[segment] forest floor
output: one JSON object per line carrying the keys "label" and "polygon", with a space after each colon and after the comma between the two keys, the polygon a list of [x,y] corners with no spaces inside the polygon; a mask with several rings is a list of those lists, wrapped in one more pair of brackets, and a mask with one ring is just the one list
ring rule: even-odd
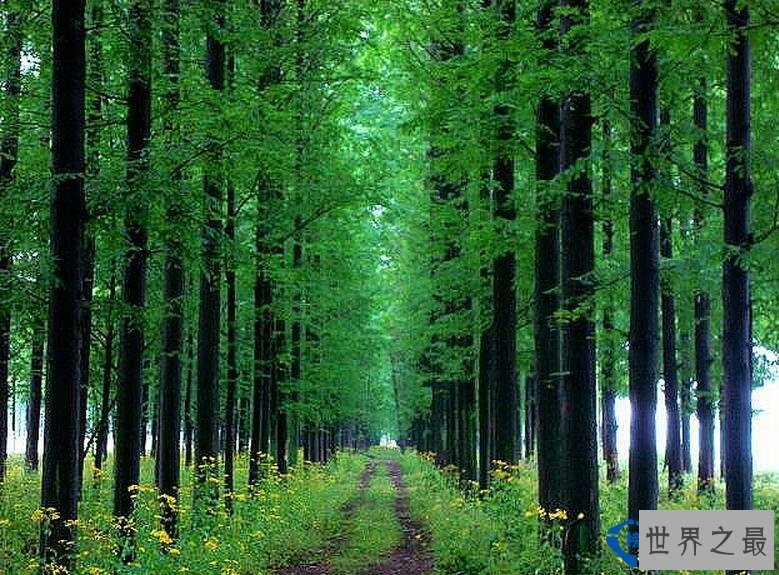
{"label": "forest floor", "polygon": [[[222,502],[208,508],[192,507],[192,468],[182,467],[182,489],[177,504],[181,513],[180,536],[171,546],[159,525],[159,504],[153,482],[154,460],[144,457],[134,516],[138,554],[135,564],[121,565],[114,554],[116,541],[112,515],[113,492],[110,466],[102,475],[88,468],[79,513],[78,564],[68,575],[170,575],[186,573],[198,575],[561,575],[563,566],[558,548],[538,539],[540,510],[537,506],[537,476],[533,460],[513,465],[498,464],[489,490],[480,492],[477,485],[460,481],[453,468],[438,469],[427,454],[375,448],[366,453],[343,452],[324,466],[302,463],[283,477],[269,471],[259,488],[250,493],[246,486],[246,456],[238,458],[233,515],[228,515]],[[7,482],[0,491],[0,575],[38,574],[36,547],[40,528],[45,525],[47,513],[38,507],[40,489],[39,474],[25,471],[19,458],[11,458]],[[626,519],[627,485],[624,475],[617,484],[601,483],[601,532]],[[663,509],[724,508],[723,485],[718,482],[714,498],[698,498],[693,477],[686,477],[686,488],[672,500],[664,489],[659,506]],[[603,542],[601,554],[585,563],[581,575],[625,575],[631,571]],[[755,508],[779,510],[779,476],[759,474],[755,480]],[[558,540],[564,532],[563,521],[554,521]]]}

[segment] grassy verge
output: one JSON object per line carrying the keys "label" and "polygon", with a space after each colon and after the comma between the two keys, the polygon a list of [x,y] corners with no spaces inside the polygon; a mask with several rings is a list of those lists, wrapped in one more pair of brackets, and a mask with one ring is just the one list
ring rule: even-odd
{"label": "grassy verge", "polygon": [[[457,488],[457,480],[453,475],[441,472],[426,458],[409,452],[400,458],[410,490],[412,515],[430,528],[436,573],[443,575],[554,575],[563,573],[559,550],[538,540],[540,510],[537,506],[537,474],[531,465],[505,466],[495,472],[492,489],[480,498],[475,488],[468,494]],[[627,484],[625,477],[615,485],[601,484],[601,534],[625,519],[627,503]],[[664,509],[724,509],[724,486],[718,483],[714,499],[698,499],[693,478],[687,478],[686,487],[677,499],[669,500],[666,491],[662,494],[659,508]],[[608,549],[603,535],[601,541],[602,553],[588,563],[581,575],[629,574],[630,570]],[[759,476],[755,481],[755,508],[779,510],[779,479],[775,476]],[[562,519],[553,521],[559,538],[562,533]],[[703,575],[722,574],[718,572],[695,571]]]}
{"label": "grassy verge", "polygon": [[[183,470],[183,488],[177,503],[181,513],[180,540],[171,553],[162,553],[160,544],[166,537],[158,525],[159,506],[153,483],[153,460],[144,457],[134,519],[137,531],[138,558],[134,565],[122,566],[116,563],[113,552],[115,542],[111,515],[112,487],[110,467],[97,482],[86,481],[79,517],[79,559],[75,575],[105,575],[109,573],[166,575],[183,573],[233,575],[264,575],[273,566],[293,563],[323,547],[329,535],[341,528],[341,506],[354,494],[357,478],[365,463],[365,457],[347,454],[337,458],[325,467],[306,466],[283,478],[274,475],[265,480],[254,497],[250,497],[245,486],[247,462],[243,457],[237,463],[235,506],[234,516],[228,518],[222,503],[210,513],[195,513],[192,508],[192,479],[189,470]],[[39,475],[25,473],[19,459],[10,462],[8,479],[0,495],[0,575],[18,575],[37,572]]]}

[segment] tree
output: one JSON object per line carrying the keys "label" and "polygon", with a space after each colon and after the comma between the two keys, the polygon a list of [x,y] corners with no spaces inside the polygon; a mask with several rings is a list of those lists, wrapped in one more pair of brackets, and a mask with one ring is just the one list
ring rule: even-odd
{"label": "tree", "polygon": [[[560,465],[562,453],[560,441],[561,403],[561,386],[559,378],[561,357],[560,338],[556,315],[559,309],[560,255],[559,216],[559,201],[549,184],[558,175],[560,162],[559,145],[559,106],[553,94],[543,94],[539,102],[536,120],[536,199],[539,221],[535,234],[535,284],[534,291],[535,305],[534,328],[535,354],[535,375],[538,387],[538,448],[539,504],[543,509],[553,511],[562,507],[560,483],[561,475]],[[551,28],[554,3],[546,2],[538,12],[537,28],[545,54],[556,49],[556,30]]]}
{"label": "tree", "polygon": [[[219,346],[221,307],[221,279],[220,250],[222,231],[221,214],[222,188],[221,154],[218,141],[211,136],[207,144],[209,148],[208,165],[203,177],[206,217],[202,231],[203,253],[203,269],[200,279],[200,303],[198,325],[197,384],[197,413],[195,451],[195,461],[200,489],[205,489],[207,478],[216,471],[218,450],[218,406]],[[225,46],[218,33],[224,28],[225,22],[222,0],[217,0],[210,9],[211,19],[206,36],[205,76],[211,89],[217,94],[223,91],[225,86]],[[205,493],[213,502],[218,499],[218,487],[210,486]]]}
{"label": "tree", "polygon": [[[9,187],[14,178],[14,170],[18,160],[20,126],[19,121],[19,101],[21,89],[21,55],[23,35],[24,8],[20,6],[16,9],[9,10],[5,16],[5,32],[8,38],[4,66],[4,103],[2,125],[2,133],[0,137],[0,200],[8,201]],[[0,236],[0,484],[4,483],[7,454],[9,386],[9,369],[11,334],[11,296],[10,274],[13,257],[11,251],[10,240],[4,230]]]}
{"label": "tree", "polygon": [[[682,486],[681,422],[679,409],[678,374],[676,347],[676,309],[674,293],[670,278],[666,278],[661,290],[662,328],[663,356],[663,373],[666,409],[668,422],[667,429],[666,464],[668,468],[669,494],[674,495]],[[660,231],[660,247],[662,257],[670,261],[673,256],[672,218],[667,217],[662,220]]]}
{"label": "tree", "polygon": [[51,201],[51,238],[50,247],[53,263],[53,279],[50,290],[48,328],[48,376],[46,381],[44,451],[41,490],[41,507],[56,509],[56,514],[41,526],[40,555],[45,563],[70,568],[73,562],[79,481],[79,418],[74,416],[80,410],[80,313],[82,278],[81,266],[85,218],[85,203],[83,177],[85,166],[84,138],[85,122],[85,55],[84,0],[54,0],[52,6],[53,67],[52,84],[52,169],[54,185]]}
{"label": "tree", "polygon": [[[616,395],[617,397],[616,364],[617,345],[614,335],[614,307],[610,301],[604,305],[602,324],[601,344],[602,354],[601,368],[602,440],[602,449],[607,468],[607,479],[611,484],[617,481],[620,473],[617,442]],[[607,206],[612,199],[613,189],[612,139],[611,124],[607,121],[603,121],[602,197]],[[611,215],[605,215],[602,224],[602,256],[606,260],[612,257],[614,246],[614,223]]]}
{"label": "tree", "polygon": [[28,469],[37,471],[39,462],[38,448],[40,427],[40,414],[42,394],[44,347],[46,331],[45,320],[41,315],[35,319],[33,327],[30,378],[30,386],[26,417],[27,427],[25,462]]}
{"label": "tree", "polygon": [[[493,260],[493,319],[495,346],[495,458],[512,464],[516,460],[515,443],[517,428],[517,403],[518,387],[516,373],[516,296],[514,284],[515,279],[516,255],[513,247],[508,246]],[[509,88],[510,63],[507,59],[499,64],[496,81],[496,91],[501,99],[494,109],[497,124],[496,145],[493,172],[496,185],[494,193],[495,218],[497,226],[509,226],[516,217],[513,195],[514,189],[514,125],[508,104],[504,101]],[[516,8],[514,0],[496,0],[496,9],[499,17],[498,32],[498,41],[508,41],[516,18]]]}
{"label": "tree", "polygon": [[[566,316],[562,334],[563,348],[563,431],[565,491],[565,507],[572,522],[564,545],[565,573],[580,573],[581,556],[597,552],[599,517],[596,362],[594,314],[590,312],[594,291],[592,276],[594,268],[594,230],[592,186],[589,168],[581,164],[589,159],[592,139],[591,97],[583,86],[575,86],[563,97],[560,115],[560,168],[565,172],[567,185],[561,211],[561,279],[563,307]],[[584,51],[581,28],[589,24],[589,5],[587,0],[571,0],[563,4],[570,10],[562,19],[562,39],[567,55],[580,59]],[[574,28],[578,29],[576,39],[572,39]]]}
{"label": "tree", "polygon": [[130,46],[128,76],[127,143],[127,177],[128,203],[125,218],[126,233],[130,241],[125,257],[122,285],[122,299],[127,311],[121,321],[119,339],[119,364],[115,437],[114,494],[114,514],[119,520],[120,537],[124,540],[119,553],[125,562],[130,562],[135,558],[134,531],[130,518],[133,510],[132,486],[139,485],[140,457],[145,435],[142,431],[144,344],[143,314],[146,303],[147,232],[144,212],[147,174],[149,167],[148,151],[151,126],[151,80],[152,4],[150,0],[134,0],[130,7]]}
{"label": "tree", "polygon": [[652,28],[653,17],[646,2],[637,1],[633,4],[636,12],[631,25],[633,42],[630,72],[632,184],[630,202],[630,278],[631,288],[629,360],[630,399],[632,408],[629,466],[629,517],[636,518],[640,509],[656,509],[658,490],[655,420],[657,393],[659,274],[658,230],[656,210],[652,196],[656,176],[651,147],[657,131],[657,71],[656,56],[646,34]]}
{"label": "tree", "polygon": [[749,272],[745,262],[752,239],[750,227],[750,201],[752,189],[749,167],[750,139],[750,93],[751,79],[750,46],[747,31],[749,24],[749,7],[734,0],[728,0],[724,3],[728,30],[732,35],[732,42],[727,61],[726,86],[727,91],[726,114],[727,133],[726,144],[726,172],[724,202],[724,238],[727,252],[723,265],[723,326],[722,351],[725,412],[726,503],[728,509],[750,509],[752,504],[751,393],[753,377],[752,321]]}
{"label": "tree", "polygon": [[[169,174],[172,188],[168,196],[166,208],[166,217],[170,226],[167,236],[164,276],[164,300],[166,307],[163,323],[162,364],[159,395],[158,485],[162,499],[162,525],[171,539],[177,537],[176,512],[179,486],[180,464],[180,413],[184,322],[183,300],[185,293],[185,279],[182,242],[178,228],[184,223],[184,218],[180,184],[181,174],[175,166]],[[173,147],[179,143],[179,126],[176,118],[180,99],[179,79],[180,69],[179,12],[179,0],[167,0],[163,6],[162,24],[163,74],[167,83],[165,93],[166,107],[164,131],[167,142]]]}
{"label": "tree", "polygon": [[[711,372],[711,308],[709,292],[698,288],[694,294],[695,377],[697,384],[697,415],[699,423],[699,442],[698,487],[699,491],[711,491],[714,487],[714,429],[713,390]],[[693,103],[693,123],[700,133],[693,146],[693,157],[696,169],[696,176],[700,182],[705,182],[708,176],[708,146],[706,133],[708,128],[707,86],[705,78],[699,78],[694,94]],[[702,231],[704,220],[701,207],[697,206],[694,215],[695,228],[699,235]],[[701,183],[697,188],[702,197],[706,197],[707,191],[705,184]]]}

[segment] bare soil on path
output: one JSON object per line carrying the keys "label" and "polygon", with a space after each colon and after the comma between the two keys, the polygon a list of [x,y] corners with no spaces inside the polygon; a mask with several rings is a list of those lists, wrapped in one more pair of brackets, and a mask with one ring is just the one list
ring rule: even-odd
{"label": "bare soil on path", "polygon": [[[428,549],[429,535],[419,523],[411,517],[409,493],[403,477],[403,473],[397,461],[390,460],[384,462],[395,491],[394,513],[402,532],[402,539],[396,548],[376,565],[366,570],[362,575],[429,575],[433,568],[432,558]],[[281,568],[275,571],[275,575],[332,575],[331,559],[347,544],[346,537],[342,532],[329,537],[319,559],[309,564],[302,564]],[[373,461],[368,463],[358,479],[357,492],[342,508],[344,518],[348,520],[365,499],[365,494],[377,469],[378,462]]]}

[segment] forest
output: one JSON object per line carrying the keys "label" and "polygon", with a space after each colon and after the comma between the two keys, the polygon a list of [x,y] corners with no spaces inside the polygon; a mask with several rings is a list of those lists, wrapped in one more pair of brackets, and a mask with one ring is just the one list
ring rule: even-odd
{"label": "forest", "polygon": [[[608,547],[607,531],[647,509],[779,509],[779,280],[779,3],[775,0],[384,0],[3,0],[0,4],[0,574],[433,575],[593,575],[637,572]],[[637,526],[619,539],[636,556]]]}

